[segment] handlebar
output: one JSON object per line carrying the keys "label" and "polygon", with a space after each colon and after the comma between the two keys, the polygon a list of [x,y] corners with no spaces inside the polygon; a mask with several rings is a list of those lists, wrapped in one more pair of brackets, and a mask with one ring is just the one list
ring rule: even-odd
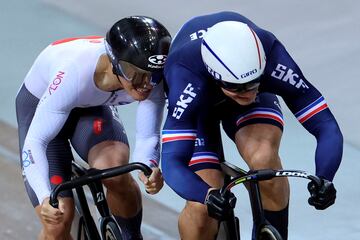
{"label": "handlebar", "polygon": [[309,179],[315,183],[316,187],[320,187],[322,181],[319,177],[310,174],[304,171],[296,170],[276,170],[270,169],[252,170],[247,172],[227,162],[223,162],[221,166],[226,175],[231,176],[232,178],[229,183],[226,184],[222,187],[221,192],[223,195],[233,187],[239,184],[254,181],[261,181],[268,180],[272,179],[276,177],[297,177]]}
{"label": "handlebar", "polygon": [[143,171],[146,176],[150,176],[152,172],[151,168],[144,164],[139,162],[133,162],[135,163],[130,163],[126,165],[101,170],[97,169],[91,169],[87,171],[84,175],[76,178],[70,181],[65,182],[58,185],[53,189],[50,195],[50,205],[54,207],[54,208],[58,208],[58,200],[57,198],[59,193],[63,191],[72,189],[83,186],[96,181],[128,173],[135,170],[139,170]]}

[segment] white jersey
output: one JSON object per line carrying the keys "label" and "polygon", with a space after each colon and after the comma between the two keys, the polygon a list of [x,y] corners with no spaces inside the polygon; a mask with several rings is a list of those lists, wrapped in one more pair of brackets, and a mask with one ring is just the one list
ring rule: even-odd
{"label": "white jersey", "polygon": [[[107,92],[99,89],[95,84],[94,73],[100,56],[105,53],[104,39],[100,37],[92,38],[70,39],[53,43],[41,52],[26,77],[24,83],[27,89],[40,100],[28,131],[22,152],[30,157],[32,164],[24,168],[27,179],[37,196],[41,205],[43,199],[49,196],[51,190],[48,173],[48,164],[46,150],[48,143],[59,133],[66,121],[72,109],[79,107],[87,107],[103,105],[119,105],[128,104],[135,101],[125,90]],[[163,86],[160,84],[152,90],[148,99],[139,102],[136,119],[136,143],[132,161],[140,161],[152,167],[159,162],[159,132],[163,114],[164,100]]]}

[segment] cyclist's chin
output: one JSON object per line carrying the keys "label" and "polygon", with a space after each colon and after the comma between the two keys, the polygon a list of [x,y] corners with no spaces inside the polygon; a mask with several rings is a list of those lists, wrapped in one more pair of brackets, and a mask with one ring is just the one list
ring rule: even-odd
{"label": "cyclist's chin", "polygon": [[151,90],[145,91],[139,91],[135,89],[132,89],[130,94],[133,99],[137,101],[141,101],[147,99],[151,92]]}
{"label": "cyclist's chin", "polygon": [[235,101],[240,105],[245,106],[252,104],[255,100],[255,98],[241,98],[237,97],[235,98],[231,98]]}

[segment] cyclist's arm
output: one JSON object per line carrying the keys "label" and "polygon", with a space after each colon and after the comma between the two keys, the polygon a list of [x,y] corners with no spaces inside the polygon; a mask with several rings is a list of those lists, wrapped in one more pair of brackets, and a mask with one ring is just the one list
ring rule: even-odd
{"label": "cyclist's arm", "polygon": [[193,76],[191,72],[185,69],[172,67],[171,71],[167,73],[166,77],[168,81],[169,90],[168,95],[169,104],[167,117],[162,134],[162,155],[161,153],[163,175],[166,183],[179,195],[184,199],[204,203],[209,186],[196,174],[187,166],[192,156],[196,137],[197,121],[197,115],[202,104],[202,91],[201,86],[195,85],[196,81],[188,81],[196,79],[196,76]]}
{"label": "cyclist's arm", "polygon": [[151,93],[148,99],[140,102],[137,109],[136,122],[136,142],[134,151],[132,156],[133,161],[143,162],[150,167],[158,167],[160,156],[160,128],[162,123],[165,99],[163,88],[163,82],[162,82],[154,88]]}
{"label": "cyclist's arm", "polygon": [[341,161],[343,148],[343,139],[342,134],[335,118],[331,112],[324,98],[318,90],[309,82],[308,82],[295,62],[279,42],[275,42],[270,58],[268,58],[267,74],[270,78],[267,84],[264,85],[264,90],[274,88],[278,89],[275,93],[281,96],[284,100],[289,108],[294,114],[298,120],[310,133],[316,137],[317,143],[315,160],[316,162],[316,174],[329,180],[332,181],[339,166]]}
{"label": "cyclist's arm", "polygon": [[52,80],[50,84],[40,100],[25,139],[22,153],[23,169],[26,175],[27,180],[34,191],[41,205],[44,199],[50,195],[49,169],[46,153],[47,145],[59,132],[66,121],[76,99],[77,89],[73,77],[77,75],[77,72],[71,64],[54,69],[51,73],[50,79],[54,79],[59,78],[58,84],[55,86]]}
{"label": "cyclist's arm", "polygon": [[334,118],[330,118],[324,121],[315,122],[310,121],[305,128],[312,134],[316,137],[317,141],[316,154],[315,158],[316,164],[316,175],[323,177],[329,181],[333,181],[334,176],[340,165],[343,151],[343,137],[339,127],[337,123]]}

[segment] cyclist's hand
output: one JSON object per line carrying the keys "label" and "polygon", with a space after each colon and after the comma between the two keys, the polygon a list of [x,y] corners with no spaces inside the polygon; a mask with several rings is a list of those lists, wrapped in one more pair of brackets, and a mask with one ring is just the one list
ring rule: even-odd
{"label": "cyclist's hand", "polygon": [[224,198],[220,192],[220,189],[216,189],[210,188],[206,197],[205,203],[207,206],[209,216],[218,220],[222,220],[226,219],[232,210],[235,206],[236,200],[236,198],[233,193],[229,192],[228,191]]}
{"label": "cyclist's hand", "polygon": [[159,168],[157,167],[153,167],[152,169],[152,173],[149,177],[145,176],[143,172],[140,172],[139,174],[139,178],[144,184],[146,192],[150,194],[155,194],[159,192],[163,186],[163,179],[162,174]]}
{"label": "cyclist's hand", "polygon": [[49,203],[49,198],[45,198],[41,206],[40,214],[43,221],[49,224],[56,225],[64,221],[64,203],[62,198],[59,198],[59,208],[53,208]]}
{"label": "cyclist's hand", "polygon": [[309,199],[308,198],[308,203],[313,206],[317,209],[319,210],[323,210],[334,204],[336,197],[336,190],[332,182],[329,181],[325,179],[321,179],[321,183],[320,187],[316,187],[318,186],[312,181],[308,183],[308,189],[311,195]]}

